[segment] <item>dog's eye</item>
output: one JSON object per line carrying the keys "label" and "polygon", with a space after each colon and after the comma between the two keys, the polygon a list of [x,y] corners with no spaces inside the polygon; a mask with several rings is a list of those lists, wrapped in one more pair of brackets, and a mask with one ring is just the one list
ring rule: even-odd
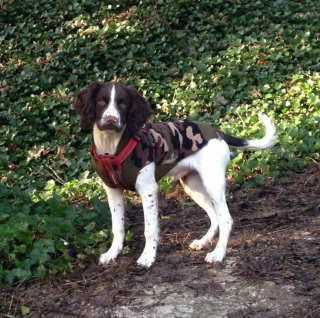
{"label": "dog's eye", "polygon": [[103,101],[105,100],[99,99],[97,102],[98,105],[103,106],[107,104]]}
{"label": "dog's eye", "polygon": [[121,103],[120,106],[122,108],[126,108],[127,106],[127,104],[125,103]]}

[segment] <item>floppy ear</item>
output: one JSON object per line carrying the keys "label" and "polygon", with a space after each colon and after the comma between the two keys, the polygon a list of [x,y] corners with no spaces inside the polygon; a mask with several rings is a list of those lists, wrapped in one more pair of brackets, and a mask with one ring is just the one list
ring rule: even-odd
{"label": "floppy ear", "polygon": [[147,121],[151,114],[151,109],[149,103],[132,87],[126,87],[129,95],[131,104],[128,110],[126,122],[126,129],[131,136],[133,136],[138,133],[138,132]]}
{"label": "floppy ear", "polygon": [[96,109],[95,108],[95,96],[98,90],[101,88],[102,84],[98,82],[92,82],[88,87],[76,95],[73,105],[76,111],[76,113],[80,115],[80,126],[82,129],[86,129],[91,128],[94,122],[95,118]]}

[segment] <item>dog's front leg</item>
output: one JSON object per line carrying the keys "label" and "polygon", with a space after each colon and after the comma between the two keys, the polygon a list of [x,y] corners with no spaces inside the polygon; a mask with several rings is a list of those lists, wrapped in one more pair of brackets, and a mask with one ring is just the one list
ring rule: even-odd
{"label": "dog's front leg", "polygon": [[146,241],[144,250],[141,256],[137,262],[141,266],[149,268],[154,262],[156,257],[157,246],[159,238],[158,215],[158,187],[157,183],[155,179],[155,164],[151,163],[142,169],[139,173],[136,183],[136,189],[141,197],[144,212],[145,232],[144,232]]}
{"label": "dog's front leg", "polygon": [[112,244],[109,250],[105,253],[101,255],[99,260],[100,264],[106,264],[116,259],[116,258],[120,253],[122,251],[125,232],[124,234],[124,207],[123,190],[110,188],[105,185],[103,185],[107,193],[108,197],[109,206],[111,214],[112,220],[112,225],[113,239]]}

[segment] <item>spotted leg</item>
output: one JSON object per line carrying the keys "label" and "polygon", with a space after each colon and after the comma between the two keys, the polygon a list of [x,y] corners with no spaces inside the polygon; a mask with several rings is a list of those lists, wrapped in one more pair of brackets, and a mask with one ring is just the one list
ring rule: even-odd
{"label": "spotted leg", "polygon": [[124,207],[123,190],[110,188],[105,185],[103,185],[107,193],[108,197],[108,201],[112,219],[112,225],[113,239],[112,244],[109,250],[105,253],[100,256],[99,263],[102,264],[106,264],[110,262],[115,260],[122,250],[125,233],[124,232]]}
{"label": "spotted leg", "polygon": [[155,164],[151,163],[142,169],[139,174],[137,178],[136,185],[136,189],[141,197],[143,207],[144,215],[145,229],[144,233],[146,242],[145,243],[145,247],[141,256],[138,260],[137,263],[142,266],[148,268],[154,263],[156,256],[157,246],[159,238],[158,213],[158,186],[155,180]]}

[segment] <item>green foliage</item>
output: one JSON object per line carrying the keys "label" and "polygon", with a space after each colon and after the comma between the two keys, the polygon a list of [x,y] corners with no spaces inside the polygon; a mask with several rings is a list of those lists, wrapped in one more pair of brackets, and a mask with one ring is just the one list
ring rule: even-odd
{"label": "green foliage", "polygon": [[21,306],[21,312],[23,316],[28,315],[30,312],[30,308],[25,306]]}
{"label": "green foliage", "polygon": [[[280,142],[270,151],[251,153],[236,153],[227,174],[238,182],[261,183],[266,176],[276,177],[284,171],[300,169],[310,160],[319,161],[320,135],[320,47],[318,42],[320,2],[315,0],[296,1],[290,0],[265,1],[186,0],[128,1],[90,0],[56,1],[48,0],[4,1],[0,16],[0,88],[2,97],[0,101],[0,177],[5,186],[0,188],[2,200],[0,226],[7,231],[6,245],[0,245],[2,276],[21,279],[57,269],[69,269],[71,262],[59,238],[71,239],[78,247],[80,255],[88,254],[95,237],[98,221],[105,213],[97,216],[90,213],[99,213],[67,204],[84,197],[90,200],[97,196],[100,200],[104,195],[90,168],[89,155],[90,134],[80,131],[77,118],[70,115],[70,108],[74,95],[94,80],[106,81],[116,80],[133,85],[146,97],[154,108],[154,121],[187,117],[212,123],[229,134],[249,138],[258,138],[263,134],[256,115],[259,110],[275,118]],[[63,233],[54,227],[55,221],[65,224]],[[79,229],[88,236],[79,239]],[[163,183],[164,192],[168,192],[170,185]],[[21,242],[15,236],[17,232],[23,238]],[[87,220],[83,219],[85,214],[93,216]]]}
{"label": "green foliage", "polygon": [[159,184],[159,188],[161,192],[161,193],[165,195],[170,193],[176,189],[175,183],[173,182],[173,178],[167,177],[165,177],[160,180],[158,186]]}
{"label": "green foliage", "polygon": [[[29,195],[15,189],[9,190],[0,182],[0,199],[3,203],[0,212],[0,280],[4,279],[11,284],[15,279],[24,280],[33,276],[42,276],[49,273],[71,269],[74,259],[70,256],[75,256],[79,252],[86,255],[96,254],[105,250],[110,241],[111,235],[109,229],[110,221],[107,204],[102,202],[96,197],[91,199],[90,210],[82,204],[77,206],[61,200],[55,193],[46,200],[32,201]],[[70,243],[65,246],[65,242]]]}

